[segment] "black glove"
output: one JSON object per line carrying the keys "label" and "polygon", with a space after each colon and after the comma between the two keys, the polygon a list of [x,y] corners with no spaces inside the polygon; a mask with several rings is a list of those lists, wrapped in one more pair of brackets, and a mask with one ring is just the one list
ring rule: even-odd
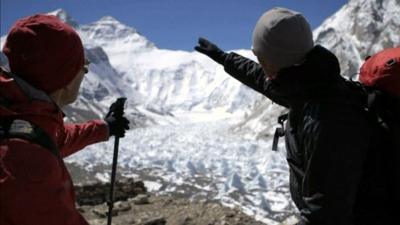
{"label": "black glove", "polygon": [[124,137],[125,135],[125,131],[128,130],[129,130],[129,120],[124,117],[125,116],[120,117],[117,117],[111,110],[104,119],[108,125],[109,129],[109,132],[110,136],[115,135],[113,136],[120,137]]}
{"label": "black glove", "polygon": [[197,47],[196,45],[195,48],[195,50],[208,56],[212,59],[218,63],[223,65],[227,54],[216,45],[213,43],[204,38],[199,38]]}

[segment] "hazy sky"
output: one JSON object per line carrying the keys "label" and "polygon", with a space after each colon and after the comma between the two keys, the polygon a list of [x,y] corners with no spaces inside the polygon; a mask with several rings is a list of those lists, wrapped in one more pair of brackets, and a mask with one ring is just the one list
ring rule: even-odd
{"label": "hazy sky", "polygon": [[324,20],[343,6],[348,0],[328,0],[324,1],[318,0],[0,0],[1,13],[0,18],[1,22],[0,27],[1,35],[5,35],[15,21],[19,18],[38,13],[48,12],[61,8],[65,9],[79,24],[87,24],[95,21],[106,15],[110,15],[123,23],[135,28],[143,35],[156,44],[159,48],[192,50],[199,36],[206,37],[215,42],[224,49],[250,48],[252,30],[259,17],[267,10],[276,6],[285,7],[302,12],[314,28],[318,27]]}

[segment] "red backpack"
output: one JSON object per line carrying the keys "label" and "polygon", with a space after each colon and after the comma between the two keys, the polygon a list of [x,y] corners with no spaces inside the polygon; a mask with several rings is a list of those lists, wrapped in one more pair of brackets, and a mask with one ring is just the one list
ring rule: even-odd
{"label": "red backpack", "polygon": [[365,62],[362,66],[360,70],[360,74],[359,79],[362,84],[368,87],[372,87],[377,89],[390,95],[400,97],[400,47],[396,48],[389,48],[377,53],[374,55],[367,58]]}
{"label": "red backpack", "polygon": [[[366,58],[366,60],[360,69],[359,80],[368,98],[368,103],[367,108],[372,112],[376,114],[375,116],[380,123],[387,127],[391,134],[395,131],[399,131],[395,137],[392,137],[397,140],[394,142],[400,142],[400,47],[398,48],[392,48],[386,49]],[[400,145],[398,145],[398,149],[400,153]]]}
{"label": "red backpack", "polygon": [[392,179],[390,179],[393,200],[399,202],[400,200],[400,116],[400,47],[396,48],[390,48],[379,52],[372,56],[367,58],[363,65],[361,66],[359,79],[368,99],[368,105],[367,107],[372,119],[380,125],[385,131],[385,133],[390,141],[390,149],[380,149],[385,152],[385,153],[389,166],[388,173]]}

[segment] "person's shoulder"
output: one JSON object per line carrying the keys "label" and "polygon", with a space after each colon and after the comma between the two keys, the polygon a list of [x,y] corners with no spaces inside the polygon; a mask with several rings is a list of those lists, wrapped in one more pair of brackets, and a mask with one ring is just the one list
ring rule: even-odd
{"label": "person's shoulder", "polygon": [[334,95],[328,98],[318,100],[314,100],[309,102],[305,104],[304,109],[305,116],[314,120],[325,122],[346,121],[356,120],[359,121],[363,121],[367,120],[367,112],[361,101],[353,96],[348,96],[340,94],[341,95]]}

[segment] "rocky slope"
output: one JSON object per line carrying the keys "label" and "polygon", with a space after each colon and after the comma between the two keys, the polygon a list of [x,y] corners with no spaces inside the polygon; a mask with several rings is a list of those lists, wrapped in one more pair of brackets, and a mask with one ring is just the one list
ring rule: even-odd
{"label": "rocky slope", "polygon": [[[147,192],[143,182],[130,179],[126,179],[121,182],[117,182],[116,186],[115,199],[116,199],[113,210],[113,224],[116,225],[182,225],[230,225],[264,225],[264,223],[257,221],[253,218],[246,215],[238,208],[228,208],[215,201],[190,201],[185,198],[173,196],[157,196]],[[106,224],[108,213],[108,207],[105,200],[108,199],[109,183],[95,183],[89,185],[79,186],[75,187],[79,206],[79,210],[91,225],[101,225]],[[293,224],[297,221],[296,217],[291,217],[281,224],[286,225]]]}

